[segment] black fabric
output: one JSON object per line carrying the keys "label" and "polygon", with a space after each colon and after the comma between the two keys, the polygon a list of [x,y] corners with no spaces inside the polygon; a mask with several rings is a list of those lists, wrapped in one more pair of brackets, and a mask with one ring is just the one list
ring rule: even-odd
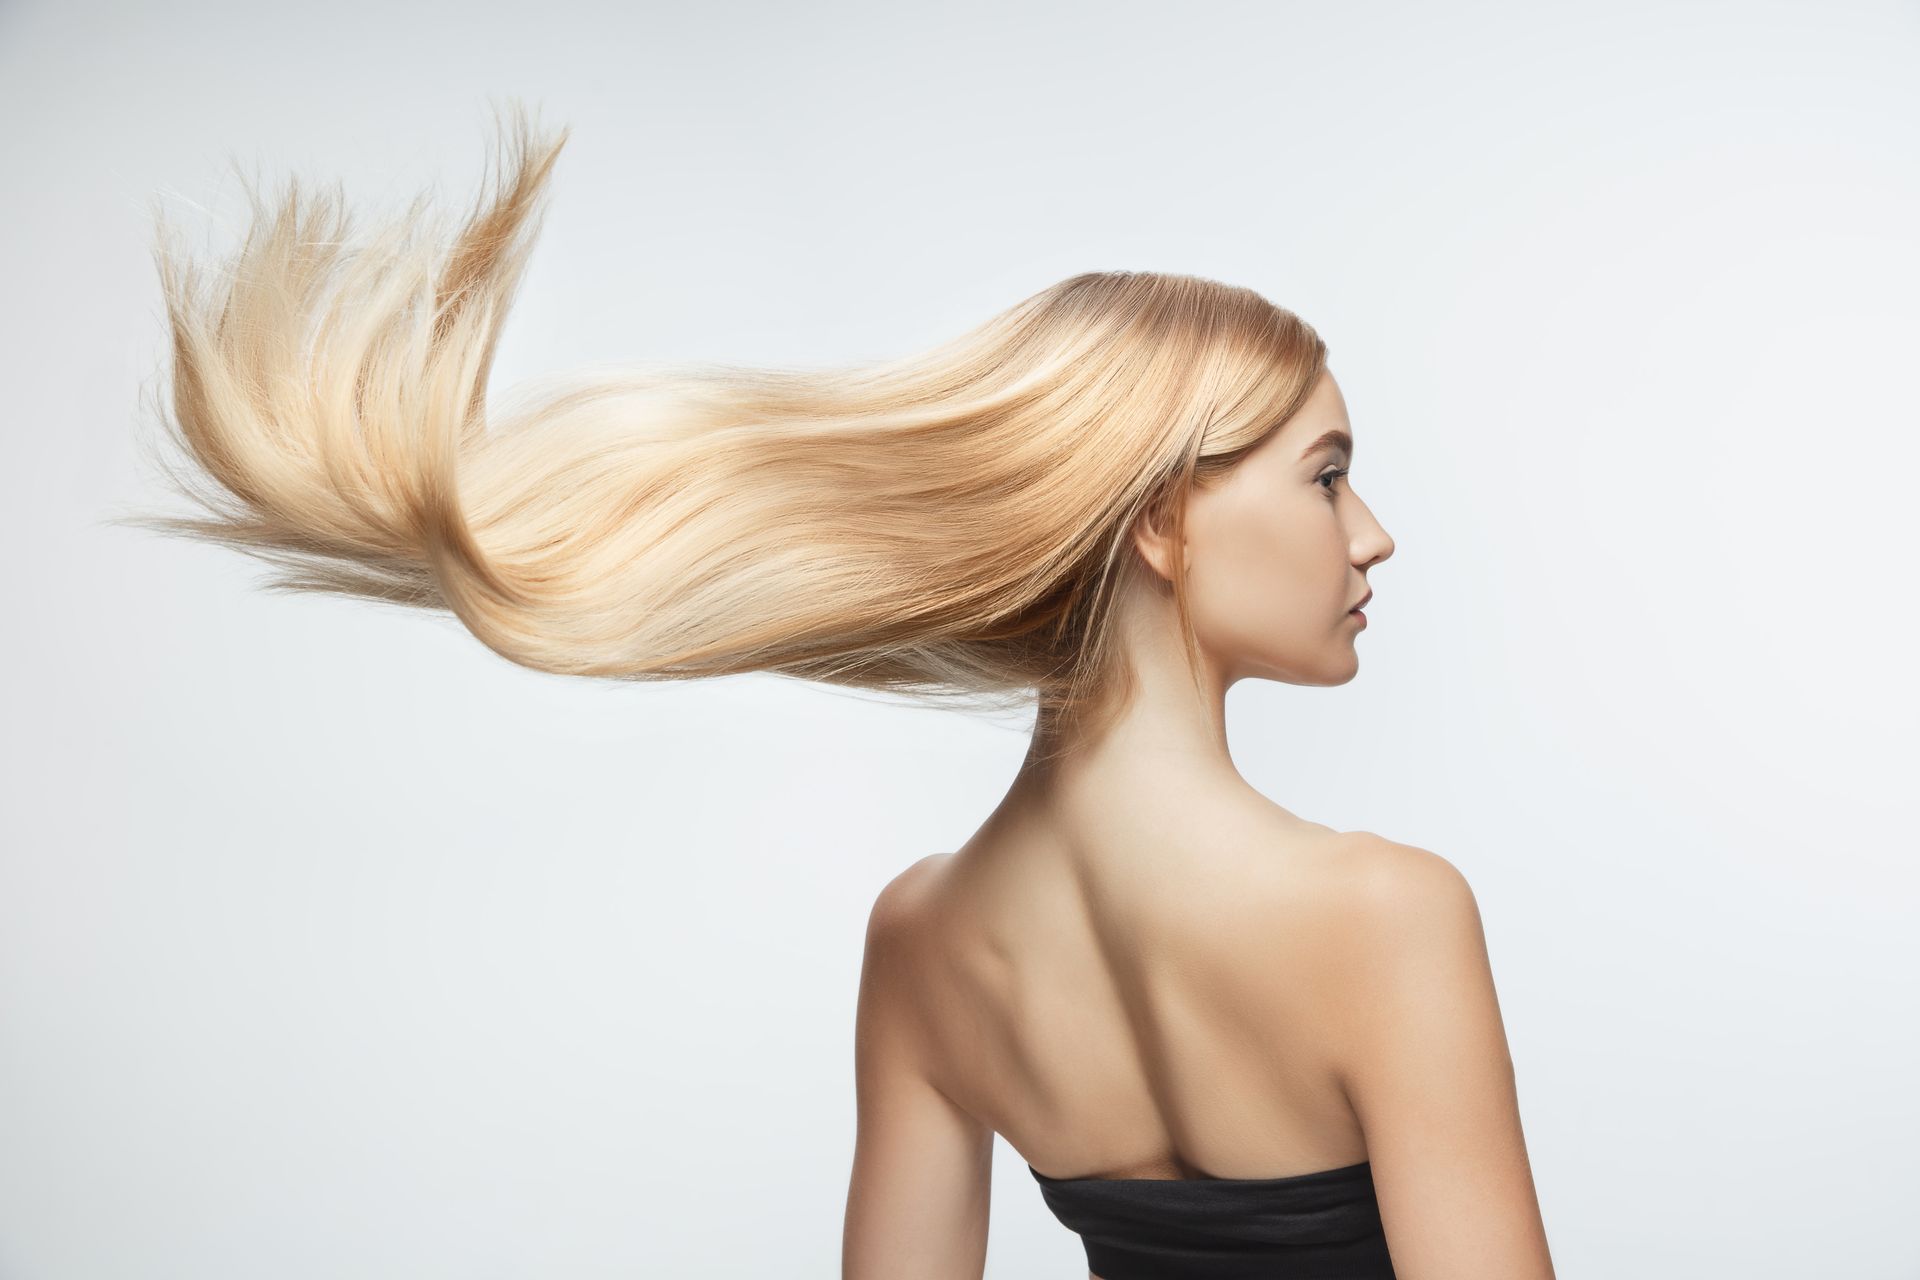
{"label": "black fabric", "polygon": [[1082,1237],[1091,1273],[1105,1280],[1393,1280],[1394,1273],[1383,1234],[1369,1161],[1354,1165],[1276,1179],[1054,1179],[1029,1167],[1053,1215]]}

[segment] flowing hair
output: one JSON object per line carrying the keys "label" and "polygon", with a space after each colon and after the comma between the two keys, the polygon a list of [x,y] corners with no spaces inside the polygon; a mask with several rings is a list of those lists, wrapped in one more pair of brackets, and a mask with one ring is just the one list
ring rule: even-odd
{"label": "flowing hair", "polygon": [[[239,250],[208,272],[159,236],[155,250],[171,337],[171,399],[156,416],[188,466],[165,465],[171,486],[197,506],[195,515],[138,515],[123,523],[224,543],[276,566],[267,590],[335,593],[450,613],[497,655],[537,671],[631,680],[686,679],[755,671],[942,702],[1034,703],[1065,721],[1108,718],[1134,686],[1110,624],[1121,588],[1145,568],[1129,550],[1133,525],[1145,515],[1182,537],[1185,493],[1211,483],[1298,411],[1325,365],[1326,346],[1309,324],[1250,289],[1183,274],[1089,271],[1050,286],[942,345],[894,360],[826,370],[645,362],[536,380],[500,406],[486,402],[494,349],[537,233],[541,198],[570,130],[543,136],[517,107],[503,128],[494,186],[449,232],[417,197],[404,215],[354,243],[343,198],[304,192],[296,179],[271,203],[247,187],[254,217]],[[1190,667],[1198,670],[1184,571],[1176,556],[1172,584]]]}

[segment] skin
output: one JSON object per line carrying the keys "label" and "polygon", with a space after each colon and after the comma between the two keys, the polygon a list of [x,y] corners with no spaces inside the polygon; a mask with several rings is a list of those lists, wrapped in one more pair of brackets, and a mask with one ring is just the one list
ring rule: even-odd
{"label": "skin", "polygon": [[[1217,486],[1189,497],[1184,548],[1147,523],[1135,530],[1135,547],[1152,572],[1122,601],[1120,625],[1141,685],[1138,696],[1107,734],[1043,763],[1057,731],[1043,719],[1027,759],[995,811],[960,850],[919,860],[885,889],[870,926],[862,989],[862,1134],[849,1201],[845,1276],[979,1277],[986,1233],[986,1179],[994,1133],[1043,1175],[1064,1178],[1272,1178],[1373,1161],[1384,1223],[1401,1280],[1473,1275],[1552,1277],[1510,1087],[1493,1068],[1506,1054],[1469,894],[1439,856],[1365,832],[1339,832],[1286,811],[1240,777],[1227,748],[1225,692],[1244,677],[1333,686],[1354,678],[1361,621],[1349,613],[1395,545],[1343,473],[1352,459],[1339,445],[1308,448],[1331,429],[1354,433],[1338,384],[1326,373],[1300,411]],[[1185,556],[1204,681],[1197,692],[1185,662],[1170,583],[1173,555]],[[1431,950],[1404,965],[1406,1010],[1359,987],[1359,974],[1395,975],[1394,949],[1431,935]],[[1386,1010],[1408,1025],[1418,1009],[1445,1008],[1452,1020],[1420,1044],[1429,1065],[1396,1041]],[[1461,1076],[1451,1111],[1416,1096],[1447,1088],[1451,1062]],[[1445,1147],[1470,1165],[1437,1166],[1425,1154]],[[1477,1213],[1497,1246],[1458,1228]],[[922,1085],[923,1113],[908,1089],[882,1084],[897,1077]],[[1460,909],[1444,916],[1422,906],[1451,896]],[[1459,965],[1432,962],[1446,944]]]}

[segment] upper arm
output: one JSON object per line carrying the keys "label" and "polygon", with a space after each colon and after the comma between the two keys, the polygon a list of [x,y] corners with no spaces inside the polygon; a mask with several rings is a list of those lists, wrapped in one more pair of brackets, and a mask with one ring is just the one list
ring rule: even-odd
{"label": "upper arm", "polygon": [[1509,1280],[1551,1280],[1553,1272],[1522,1131],[1514,1074],[1475,895],[1463,875],[1440,855],[1359,832],[1363,842],[1346,861],[1339,895],[1340,1010],[1335,1036],[1336,1070],[1363,1129],[1387,1242],[1400,1280],[1454,1280],[1494,1276]]}
{"label": "upper arm", "polygon": [[985,1271],[993,1132],[956,1106],[930,1080],[911,1015],[912,935],[917,877],[931,869],[925,858],[889,884],[875,901],[867,927],[855,1029],[857,1132],[843,1235],[842,1280],[979,1280]]}

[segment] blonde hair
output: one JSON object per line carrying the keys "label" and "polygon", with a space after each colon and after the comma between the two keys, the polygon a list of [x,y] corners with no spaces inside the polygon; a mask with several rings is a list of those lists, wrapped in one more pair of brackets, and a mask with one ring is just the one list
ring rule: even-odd
{"label": "blonde hair", "polygon": [[[517,108],[505,134],[495,188],[448,235],[424,214],[425,199],[357,245],[342,200],[290,187],[271,207],[248,188],[254,216],[242,247],[207,277],[161,236],[155,251],[171,334],[171,404],[158,417],[191,465],[166,473],[203,514],[135,517],[130,524],[222,542],[277,566],[267,589],[344,594],[451,613],[499,656],[540,671],[634,680],[698,678],[753,671],[936,700],[1032,700],[1067,719],[1110,715],[1133,687],[1110,626],[1136,518],[1149,513],[1181,537],[1182,495],[1217,478],[1300,408],[1325,364],[1325,345],[1308,324],[1251,290],[1184,274],[1092,271],[1058,282],[932,350],[877,364],[817,371],[659,362],[538,380],[504,410],[485,401],[496,343],[538,228],[537,206],[570,130],[541,138]],[[1190,664],[1196,662],[1184,574],[1176,557],[1173,584]]]}

